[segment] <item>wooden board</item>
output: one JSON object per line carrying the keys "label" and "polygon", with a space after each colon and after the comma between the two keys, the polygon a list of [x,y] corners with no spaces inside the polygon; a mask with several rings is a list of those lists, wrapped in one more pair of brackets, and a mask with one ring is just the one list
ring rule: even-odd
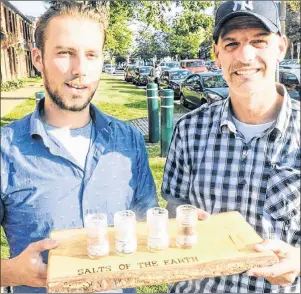
{"label": "wooden board", "polygon": [[174,219],[169,219],[170,248],[158,253],[149,252],[147,248],[147,231],[145,222],[137,224],[138,247],[137,252],[129,256],[121,257],[115,253],[114,242],[114,228],[109,228],[110,255],[97,260],[92,260],[87,256],[86,247],[86,237],[84,229],[75,229],[56,231],[51,232],[51,238],[59,240],[60,244],[56,249],[50,250],[49,254],[48,275],[47,280],[48,292],[52,293],[59,292],[96,292],[115,289],[169,283],[179,281],[241,273],[255,266],[267,266],[278,262],[277,256],[272,252],[261,253],[254,251],[252,245],[263,241],[238,212],[229,212],[210,216],[209,220],[197,222],[198,243],[193,249],[181,249],[176,246],[175,241],[176,223]]}

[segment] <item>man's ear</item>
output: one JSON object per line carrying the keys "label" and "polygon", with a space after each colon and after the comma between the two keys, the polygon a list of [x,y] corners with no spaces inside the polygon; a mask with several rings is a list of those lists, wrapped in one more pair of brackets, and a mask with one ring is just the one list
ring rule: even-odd
{"label": "man's ear", "polygon": [[219,50],[217,44],[214,44],[213,46],[213,50],[215,58],[215,61],[218,67],[221,68],[221,63],[219,57]]}
{"label": "man's ear", "polygon": [[43,68],[42,55],[41,50],[37,49],[39,48],[36,48],[36,47],[31,50],[32,60],[33,64],[38,71],[42,73],[43,72]]}
{"label": "man's ear", "polygon": [[277,59],[279,63],[284,59],[287,51],[288,45],[288,40],[286,36],[284,35],[283,35],[279,37],[279,50],[278,59]]}

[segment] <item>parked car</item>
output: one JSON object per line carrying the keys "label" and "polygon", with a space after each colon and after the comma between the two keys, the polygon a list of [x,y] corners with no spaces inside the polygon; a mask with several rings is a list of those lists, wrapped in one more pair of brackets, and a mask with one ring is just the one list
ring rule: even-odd
{"label": "parked car", "polygon": [[159,89],[170,89],[174,90],[174,99],[178,99],[180,98],[181,86],[183,82],[191,73],[189,70],[183,69],[169,69],[171,70],[167,70],[163,71],[160,77],[159,82]]}
{"label": "parked car", "polygon": [[188,77],[183,83],[180,95],[180,103],[186,107],[191,106],[194,108],[198,107],[205,103],[211,103],[223,99],[227,98],[229,94],[229,89],[227,84],[222,75],[222,74],[210,72],[205,73],[194,74]]}
{"label": "parked car", "polygon": [[[156,69],[154,66],[151,70],[149,75],[148,76],[148,83],[157,83],[158,85],[158,80],[159,80],[156,76]],[[160,65],[160,73],[161,71],[160,76],[162,73],[162,72],[169,69],[170,68],[166,66],[162,66],[162,68]]]}
{"label": "parked car", "polygon": [[136,69],[136,65],[127,65],[125,69],[124,70],[124,80],[127,82],[132,82],[134,73]]}
{"label": "parked car", "polygon": [[116,70],[116,66],[114,65],[109,64],[105,64],[104,67],[104,72],[107,73],[111,74],[115,74]]}
{"label": "parked car", "polygon": [[148,81],[148,77],[150,73],[152,68],[154,68],[151,66],[139,66],[141,67],[137,67],[135,71],[135,75],[133,77],[133,83],[138,86],[147,85]]}
{"label": "parked car", "polygon": [[208,71],[213,71],[213,72],[217,71],[221,70],[220,69],[214,61],[210,61],[206,63],[206,68],[207,66]]}
{"label": "parked car", "polygon": [[192,72],[190,73],[195,73],[206,72],[208,71],[205,64],[205,61],[200,59],[190,59],[188,60],[181,60],[180,63],[180,67],[188,70]]}
{"label": "parked car", "polygon": [[293,99],[300,101],[301,94],[300,81],[300,65],[293,65],[295,66],[289,65],[291,66],[286,66],[280,67],[279,72],[279,80],[286,88],[290,97]]}
{"label": "parked car", "polygon": [[106,72],[105,71],[108,66],[110,66],[110,64],[104,64],[102,70],[102,72]]}
{"label": "parked car", "polygon": [[171,69],[176,68],[180,68],[180,62],[174,61],[169,61],[171,62],[167,62],[166,61],[165,66]]}
{"label": "parked car", "polygon": [[282,67],[282,66],[295,65],[299,64],[300,66],[300,61],[297,59],[284,59],[284,60],[280,62],[279,66]]}

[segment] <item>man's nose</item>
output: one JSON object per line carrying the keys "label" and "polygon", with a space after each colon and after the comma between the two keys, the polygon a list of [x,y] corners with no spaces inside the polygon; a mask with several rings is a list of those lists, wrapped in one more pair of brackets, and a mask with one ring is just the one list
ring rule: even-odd
{"label": "man's nose", "polygon": [[72,74],[75,76],[85,76],[87,75],[88,65],[88,61],[85,55],[79,55],[74,58],[72,66]]}
{"label": "man's nose", "polygon": [[241,62],[247,64],[245,63],[249,63],[255,60],[256,54],[256,48],[249,44],[246,44],[241,46],[238,52],[237,59]]}

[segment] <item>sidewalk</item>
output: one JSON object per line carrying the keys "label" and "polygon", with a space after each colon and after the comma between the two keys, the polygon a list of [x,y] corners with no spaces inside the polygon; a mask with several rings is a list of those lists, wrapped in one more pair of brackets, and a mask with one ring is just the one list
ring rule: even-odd
{"label": "sidewalk", "polygon": [[42,84],[42,81],[38,83],[36,82],[28,83],[26,87],[11,91],[7,92],[1,92],[1,117],[3,117],[12,111],[16,106],[21,104],[28,98],[34,96],[35,92],[44,90],[43,89]]}
{"label": "sidewalk", "polygon": [[[148,119],[146,116],[145,118],[141,118],[129,121],[128,122],[135,127],[141,132],[143,136],[147,136],[149,134],[148,131]],[[174,114],[174,127],[176,123],[184,114],[185,116],[185,113],[184,113],[178,113]],[[160,118],[159,119],[160,121]]]}

